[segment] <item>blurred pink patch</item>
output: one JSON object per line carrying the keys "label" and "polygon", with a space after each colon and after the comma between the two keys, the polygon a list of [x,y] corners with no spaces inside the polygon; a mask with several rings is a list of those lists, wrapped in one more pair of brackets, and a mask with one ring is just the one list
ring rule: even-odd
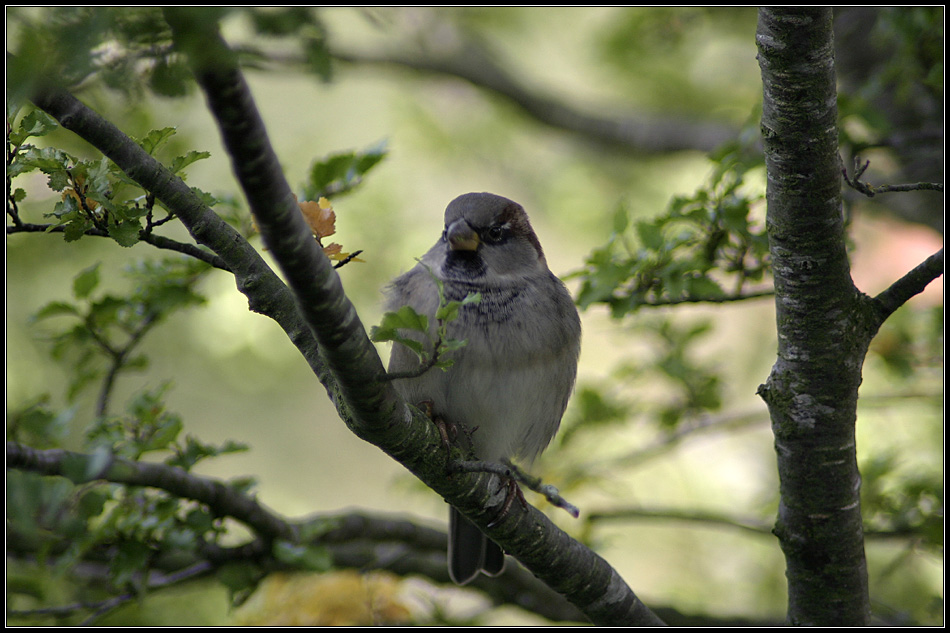
{"label": "blurred pink patch", "polygon": [[[852,255],[852,277],[857,287],[866,294],[875,296],[940,249],[943,244],[942,236],[927,228],[900,222],[886,218],[863,215],[853,218],[852,235],[856,247]],[[929,284],[925,291],[912,299],[911,303],[919,307],[940,305],[943,301],[943,276]]]}

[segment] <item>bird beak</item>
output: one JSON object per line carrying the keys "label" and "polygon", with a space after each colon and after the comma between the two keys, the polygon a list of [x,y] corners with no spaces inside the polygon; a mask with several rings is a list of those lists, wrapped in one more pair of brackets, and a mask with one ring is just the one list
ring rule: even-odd
{"label": "bird beak", "polygon": [[460,219],[451,224],[446,230],[445,237],[451,250],[458,251],[476,251],[480,243],[478,235],[466,221]]}

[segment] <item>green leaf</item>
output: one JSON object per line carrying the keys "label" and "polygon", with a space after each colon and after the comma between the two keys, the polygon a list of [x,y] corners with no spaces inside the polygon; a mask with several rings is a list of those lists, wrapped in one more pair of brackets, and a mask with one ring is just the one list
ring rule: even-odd
{"label": "green leaf", "polygon": [[462,301],[452,301],[440,306],[437,310],[435,316],[437,320],[447,322],[454,321],[458,316],[459,311],[464,305],[477,304],[481,302],[481,293],[471,293],[465,297]]}
{"label": "green leaf", "polygon": [[180,172],[186,167],[196,162],[210,157],[211,156],[210,152],[204,151],[189,151],[186,155],[177,157],[173,160],[170,166],[171,171],[176,174]]}
{"label": "green leaf", "polygon": [[640,221],[636,223],[636,230],[641,243],[648,249],[652,251],[658,251],[662,249],[664,244],[663,234],[661,228],[653,222]]}
{"label": "green leaf", "polygon": [[167,127],[157,130],[152,130],[142,139],[138,141],[139,145],[149,154],[153,154],[173,136],[176,134],[177,130],[175,127]]}
{"label": "green leaf", "polygon": [[9,140],[11,145],[18,148],[27,138],[44,136],[59,127],[58,122],[52,117],[42,110],[36,109],[24,116],[21,120],[16,132],[11,132]]}
{"label": "green leaf", "polygon": [[238,562],[232,562],[221,565],[216,571],[216,578],[228,589],[233,606],[238,606],[248,599],[264,576],[264,574],[260,568],[252,563]]}
{"label": "green leaf", "polygon": [[429,327],[428,316],[417,313],[411,306],[406,305],[393,312],[388,312],[383,315],[380,325],[372,328],[371,333],[371,339],[375,342],[386,342],[404,338],[397,331],[401,329],[427,334]]}
{"label": "green leaf", "polygon": [[143,543],[136,541],[125,541],[120,543],[114,548],[110,563],[110,567],[112,574],[112,581],[117,587],[122,587],[133,580],[137,575],[146,570],[151,551],[149,547]]}
{"label": "green leaf", "polygon": [[626,206],[621,204],[618,207],[613,216],[613,232],[617,235],[624,233],[629,225],[629,215]]}
{"label": "green leaf", "polygon": [[[38,169],[50,175],[60,175],[59,179],[50,182],[50,187],[57,191],[61,191],[69,184],[68,176],[65,172],[69,165],[76,161],[65,152],[56,148],[38,148],[32,147],[17,155],[16,162],[32,169]],[[19,174],[29,169],[20,169]]]}
{"label": "green leaf", "polygon": [[110,223],[108,227],[108,234],[113,239],[122,247],[130,247],[135,245],[139,240],[140,233],[142,229],[140,222],[137,220],[123,220],[116,223]]}
{"label": "green leaf", "polygon": [[708,277],[703,276],[701,277],[694,277],[687,279],[687,292],[690,297],[697,298],[717,298],[725,296],[725,292],[721,288],[718,283]]}
{"label": "green leaf", "polygon": [[99,268],[100,263],[96,263],[80,272],[73,280],[73,294],[78,298],[85,298],[89,296],[96,287],[100,281]]}
{"label": "green leaf", "polygon": [[102,512],[107,501],[111,500],[111,494],[105,490],[97,488],[87,489],[87,490],[80,495],[78,506],[79,514],[85,518],[89,518],[99,516]]}
{"label": "green leaf", "polygon": [[276,559],[282,562],[304,570],[322,572],[329,570],[332,566],[332,557],[326,547],[310,545],[298,545],[278,539],[273,545],[273,552]]}
{"label": "green leaf", "polygon": [[333,57],[327,46],[326,38],[321,35],[308,37],[303,40],[303,46],[307,67],[316,74],[319,78],[325,82],[329,82],[333,76]]}
{"label": "green leaf", "polygon": [[149,85],[156,94],[166,97],[180,97],[189,94],[193,85],[194,77],[187,65],[179,58],[170,58],[165,55],[156,60],[149,76]]}
{"label": "green leaf", "polygon": [[79,316],[79,311],[75,305],[63,302],[55,301],[49,303],[44,306],[31,317],[31,321],[37,321],[50,317],[67,315],[72,316]]}
{"label": "green leaf", "polygon": [[348,152],[335,154],[313,164],[310,169],[309,179],[304,189],[306,199],[315,200],[322,196],[328,197],[350,191],[360,183],[365,175],[374,167],[385,158],[387,151],[385,141],[380,143],[361,152]]}

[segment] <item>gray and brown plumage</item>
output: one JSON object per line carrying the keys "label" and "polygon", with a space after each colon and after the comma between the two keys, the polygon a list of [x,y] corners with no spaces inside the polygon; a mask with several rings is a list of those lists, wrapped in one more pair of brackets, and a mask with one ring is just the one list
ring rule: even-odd
{"label": "gray and brown plumage", "polygon": [[[460,300],[474,292],[482,293],[480,303],[463,306],[457,319],[448,324],[448,337],[467,340],[466,346],[452,353],[453,365],[446,371],[431,369],[417,377],[393,381],[396,388],[409,403],[432,402],[432,412],[450,424],[460,424],[469,429],[475,454],[480,460],[495,461],[513,457],[529,464],[547,446],[556,433],[573,387],[580,345],[580,319],[569,294],[559,279],[548,269],[544,253],[522,206],[510,200],[490,193],[468,193],[453,200],[446,209],[443,235],[414,268],[394,280],[387,290],[387,310],[396,310],[406,304],[429,317],[432,328],[439,295],[432,274],[442,281],[447,301]],[[454,508],[450,508],[449,574],[457,584],[466,584],[482,571],[492,575],[502,572],[505,554]],[[393,349],[389,367],[391,373],[411,370],[420,366],[416,354],[397,344]]]}

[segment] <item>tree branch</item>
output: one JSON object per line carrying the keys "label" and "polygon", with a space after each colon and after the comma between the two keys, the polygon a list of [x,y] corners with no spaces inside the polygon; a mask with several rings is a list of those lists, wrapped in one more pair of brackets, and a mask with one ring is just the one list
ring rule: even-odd
{"label": "tree branch", "polygon": [[[36,450],[14,442],[7,442],[7,462],[9,467],[49,476],[64,476],[76,483],[100,481],[160,489],[180,497],[206,504],[217,516],[234,518],[248,526],[258,537],[242,545],[228,548],[206,542],[194,557],[176,558],[171,569],[157,561],[155,567],[178,579],[182,569],[211,571],[222,564],[234,562],[254,562],[268,569],[280,569],[286,566],[273,558],[269,542],[274,538],[294,539],[301,544],[326,547],[336,567],[366,570],[379,569],[402,575],[424,575],[436,582],[449,582],[445,558],[447,538],[445,533],[401,518],[355,512],[332,515],[317,515],[300,520],[290,520],[268,510],[249,497],[215,479],[186,473],[180,469],[161,464],[145,464],[117,458],[98,472],[88,472],[95,459],[92,455],[59,450]],[[496,604],[513,604],[553,620],[584,620],[581,613],[524,569],[515,566],[506,573],[506,582],[501,583],[485,578],[472,585],[487,594]],[[78,609],[95,609],[124,602],[126,597],[118,596],[101,603],[59,607],[55,611],[67,615]],[[149,589],[167,586],[160,571],[150,573]],[[16,555],[24,555],[27,550],[19,549],[14,536],[10,550]],[[107,561],[108,553],[98,559]]]}
{"label": "tree branch", "polygon": [[910,271],[873,299],[878,309],[880,324],[902,305],[914,296],[921,292],[934,280],[943,275],[944,265],[944,250],[941,249]]}
{"label": "tree branch", "polygon": [[743,530],[761,536],[772,536],[772,526],[752,518],[741,518],[718,512],[689,510],[685,511],[672,509],[620,508],[599,512],[594,512],[587,516],[587,522],[592,523],[609,520],[648,519],[666,521],[678,521],[713,525]]}
{"label": "tree branch", "polygon": [[8,440],[6,447],[7,466],[48,475],[65,476],[76,484],[101,480],[133,486],[145,486],[159,488],[182,498],[191,499],[204,503],[218,516],[230,516],[246,524],[265,538],[278,538],[292,542],[297,540],[297,533],[294,527],[265,508],[255,500],[238,492],[219,480],[192,475],[183,470],[162,464],[127,460],[114,455],[104,467],[95,470],[97,460],[93,456],[59,449],[38,450]]}
{"label": "tree branch", "polygon": [[197,242],[209,248],[235,276],[238,290],[247,296],[251,310],[270,317],[279,324],[324,384],[328,374],[315,340],[294,306],[293,296],[256,251],[240,234],[208,208],[186,184],[114,126],[66,92],[48,83],[33,95],[32,100],[39,107],[58,120],[61,126],[75,133],[99,150],[142,187],[154,195],[179,218]]}
{"label": "tree branch", "polygon": [[647,609],[606,562],[556,528],[542,513],[530,507],[524,512],[509,512],[496,526],[488,527],[504,501],[504,493],[497,494],[497,477],[485,474],[445,476],[445,461],[440,451],[424,448],[441,445],[433,425],[408,407],[388,382],[377,380],[384,375],[381,362],[327,258],[312,239],[290,191],[245,82],[229,50],[214,26],[187,9],[178,8],[165,10],[177,48],[187,54],[221,132],[235,172],[266,243],[294,291],[300,311],[314,333],[337,387],[332,394],[342,418],[355,433],[382,448],[453,504],[553,588],[567,596],[595,623],[660,623],[657,617]]}
{"label": "tree branch", "polygon": [[860,178],[870,165],[870,161],[866,161],[862,166],[859,159],[855,156],[855,164],[854,175],[849,178],[846,168],[842,167],[842,174],[845,181],[851,188],[865,195],[870,198],[878,194],[896,192],[925,191],[932,191],[943,192],[943,183],[938,183],[922,182],[906,184],[873,186],[868,183],[861,181]]}
{"label": "tree branch", "polygon": [[[202,249],[192,244],[179,242],[166,237],[147,232],[144,230],[139,233],[139,240],[157,248],[174,251],[204,262],[214,267],[228,272],[232,272],[226,263],[215,254]],[[7,235],[19,233],[62,233],[65,229],[60,225],[24,223],[18,223],[14,225],[5,227]],[[89,229],[83,233],[90,236],[111,238],[106,230],[94,229]]]}
{"label": "tree branch", "polygon": [[450,25],[444,24],[437,30],[440,36],[424,43],[425,55],[417,55],[394,51],[381,53],[334,50],[332,55],[339,60],[353,64],[396,66],[416,71],[461,79],[504,98],[538,121],[625,152],[652,153],[691,150],[710,152],[736,137],[736,129],[726,125],[696,122],[666,116],[606,116],[591,113],[530,88],[513,76],[483,47],[469,37],[456,33],[454,38],[442,37]]}

